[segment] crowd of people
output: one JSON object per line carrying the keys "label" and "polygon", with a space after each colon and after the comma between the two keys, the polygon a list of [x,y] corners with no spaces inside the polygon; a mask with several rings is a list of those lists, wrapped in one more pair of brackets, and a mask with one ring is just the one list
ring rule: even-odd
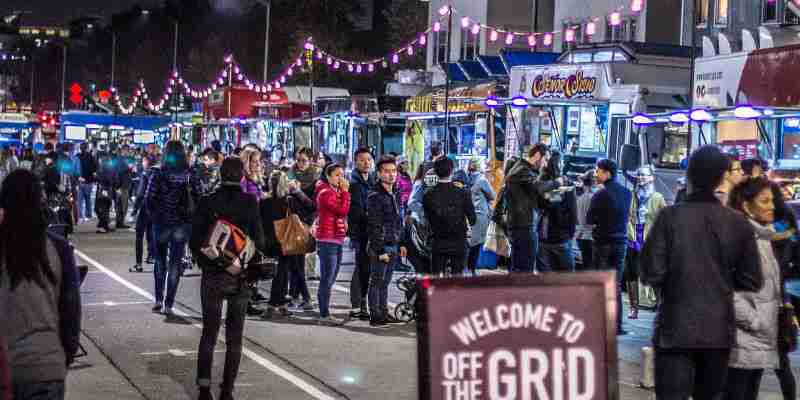
{"label": "crowd of people", "polygon": [[[430,144],[430,158],[414,171],[401,155],[385,155],[376,160],[370,150],[362,147],[353,154],[353,170],[305,147],[297,149],[291,162],[273,163],[270,154],[252,143],[224,155],[218,142],[196,155],[180,142],[170,141],[163,147],[94,149],[83,142],[76,153],[70,144],[48,148],[41,156],[6,148],[0,155],[0,313],[19,316],[3,334],[15,399],[29,399],[31,391],[46,390],[55,398],[63,398],[65,370],[75,349],[66,328],[58,326],[63,282],[75,274],[64,272],[75,260],[58,252],[58,238],[47,233],[49,227],[89,222],[97,213],[97,234],[128,228],[129,215],[136,223],[134,273],[153,263],[155,303],[151,310],[171,317],[183,271],[195,263],[201,270],[203,330],[199,347],[197,379],[201,399],[211,399],[211,365],[226,301],[226,355],[220,399],[232,399],[241,356],[245,315],[256,314],[267,320],[317,311],[316,319],[323,325],[342,325],[345,316],[332,314],[331,298],[347,244],[355,252],[348,318],[366,320],[375,329],[401,323],[388,307],[389,288],[395,271],[402,267],[427,276],[474,276],[490,254],[511,273],[556,273],[607,269],[618,273],[617,334],[624,335],[622,292],[628,292],[629,319],[636,319],[640,308],[658,308],[655,336],[657,397],[665,399],[709,398],[756,399],[764,369],[775,369],[786,398],[795,398],[795,384],[787,354],[796,347],[784,330],[796,321],[783,285],[797,265],[797,222],[780,186],[765,177],[766,165],[758,160],[741,161],[711,146],[699,148],[689,159],[686,189],[670,207],[663,195],[654,190],[654,171],[649,166],[622,172],[613,160],[599,159],[594,168],[575,179],[565,177],[563,156],[542,143],[532,146],[522,157],[506,160],[504,183],[495,191],[478,160],[471,160],[461,170],[436,141]],[[269,259],[274,265],[268,296],[262,295],[249,267]],[[488,247],[488,241],[506,240],[511,252],[501,254]],[[319,280],[316,298],[312,298],[308,280]],[[286,235],[287,227],[301,228],[301,235]],[[33,335],[37,348],[31,347],[26,335]],[[31,373],[45,367],[48,374]]]}

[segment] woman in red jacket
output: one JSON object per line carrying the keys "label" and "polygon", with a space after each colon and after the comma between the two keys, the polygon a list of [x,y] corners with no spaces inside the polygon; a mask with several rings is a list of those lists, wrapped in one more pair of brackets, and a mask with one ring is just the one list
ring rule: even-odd
{"label": "woman in red jacket", "polygon": [[318,301],[320,313],[320,321],[330,323],[341,323],[342,321],[330,315],[329,308],[332,287],[336,281],[342,258],[342,247],[347,231],[347,217],[350,205],[349,183],[344,177],[344,170],[340,165],[332,163],[325,168],[323,179],[318,182],[316,188],[316,198],[318,213],[318,224],[315,234],[318,243],[317,250],[320,263],[320,286],[318,292]]}

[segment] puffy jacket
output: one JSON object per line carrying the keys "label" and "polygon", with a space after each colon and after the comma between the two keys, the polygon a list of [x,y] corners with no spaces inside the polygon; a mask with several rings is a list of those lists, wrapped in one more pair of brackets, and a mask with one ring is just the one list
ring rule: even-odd
{"label": "puffy jacket", "polygon": [[539,209],[545,192],[555,189],[559,186],[557,182],[553,181],[544,182],[539,180],[538,174],[527,160],[521,159],[511,168],[506,178],[506,183],[503,200],[505,208],[507,225],[511,228],[525,228],[534,226],[538,218]]}
{"label": "puffy jacket", "polygon": [[351,195],[349,192],[343,192],[324,181],[321,180],[317,182],[316,191],[316,200],[318,215],[318,225],[316,235],[317,241],[342,243],[347,233],[347,218],[350,207]]}
{"label": "puffy jacket", "polygon": [[192,219],[192,231],[189,246],[198,263],[204,272],[221,272],[223,266],[214,261],[209,259],[200,251],[212,226],[219,218],[223,218],[240,228],[254,243],[257,250],[265,253],[265,237],[261,222],[258,203],[252,196],[242,193],[240,186],[235,184],[224,184],[217,192],[210,196],[202,198]]}
{"label": "puffy jacket", "polygon": [[248,194],[254,197],[257,201],[261,200],[263,196],[263,192],[259,186],[259,184],[251,180],[246,177],[243,177],[241,182],[241,186],[243,193]]}
{"label": "puffy jacket", "polygon": [[375,187],[375,178],[374,174],[369,174],[366,180],[357,170],[353,170],[351,177],[349,190],[351,197],[351,203],[348,215],[348,226],[349,230],[348,235],[353,239],[366,242],[368,237],[367,230],[367,204],[369,192]]}
{"label": "puffy jacket", "polygon": [[198,200],[204,197],[210,196],[218,190],[220,186],[219,168],[215,167],[209,168],[202,164],[200,164],[193,168],[191,179],[192,194]]}
{"label": "puffy jacket", "polygon": [[736,343],[732,350],[728,366],[741,369],[778,369],[779,361],[777,346],[778,324],[778,314],[782,301],[780,269],[774,254],[772,244],[772,238],[775,233],[771,225],[763,226],[751,220],[755,233],[758,248],[761,271],[764,277],[764,286],[757,292],[738,291],[734,293],[734,301],[736,321]]}
{"label": "puffy jacket", "polygon": [[433,250],[450,251],[464,250],[467,237],[468,225],[474,225],[476,221],[476,214],[469,191],[451,182],[444,182],[440,180],[438,184],[426,192],[422,198],[426,216],[431,228]]}
{"label": "puffy jacket", "polygon": [[712,193],[691,193],[686,202],[663,209],[659,214],[645,242],[640,259],[640,278],[643,283],[661,291],[661,303],[655,321],[653,344],[657,347],[667,349],[730,349],[736,344],[736,320],[734,310],[734,291],[757,291],[763,286],[764,280],[753,226],[738,212],[722,206]]}
{"label": "puffy jacket", "polygon": [[191,215],[188,209],[189,201],[188,197],[189,193],[189,175],[187,170],[179,171],[161,169],[154,173],[151,181],[148,187],[145,202],[145,206],[154,224],[161,225],[178,225],[191,223]]}
{"label": "puffy jacket", "polygon": [[369,239],[368,246],[368,253],[374,256],[385,254],[388,247],[400,246],[403,233],[402,222],[398,205],[397,193],[387,191],[382,184],[378,183],[368,197],[368,235]]}
{"label": "puffy jacket", "polygon": [[403,207],[407,204],[411,195],[413,183],[411,178],[407,175],[401,174],[403,173],[398,173],[397,178],[397,184],[398,190],[400,197],[400,203]]}

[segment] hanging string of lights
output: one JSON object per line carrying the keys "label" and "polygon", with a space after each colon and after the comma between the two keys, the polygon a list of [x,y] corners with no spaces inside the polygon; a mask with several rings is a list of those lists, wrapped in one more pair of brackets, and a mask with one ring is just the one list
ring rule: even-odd
{"label": "hanging string of lights", "polygon": [[[429,35],[439,33],[450,13],[460,14],[458,10],[450,5],[445,5],[438,10],[439,18],[426,29],[416,35],[414,39],[402,46],[395,48],[384,57],[361,60],[345,59],[315,45],[313,38],[306,39],[302,48],[292,64],[282,70],[273,81],[260,83],[248,77],[232,55],[225,56],[224,66],[217,79],[204,87],[194,87],[185,80],[178,71],[173,71],[170,77],[166,80],[164,94],[156,104],[149,97],[144,82],[140,81],[129,104],[124,106],[115,87],[110,88],[116,106],[125,114],[132,114],[138,105],[154,112],[159,112],[172,101],[172,96],[182,94],[196,100],[207,98],[219,87],[225,86],[226,80],[243,84],[250,90],[260,93],[267,93],[281,88],[294,74],[296,69],[302,68],[304,55],[309,63],[314,62],[327,65],[330,70],[337,71],[345,70],[349,73],[358,75],[373,73],[380,67],[384,69],[400,63],[401,57],[411,57],[418,51],[417,46],[423,48],[428,45]],[[511,46],[518,37],[527,39],[527,44],[531,47],[542,46],[549,47],[553,45],[555,35],[563,34],[565,42],[570,43],[576,41],[576,29],[582,25],[584,34],[592,37],[597,31],[597,22],[602,18],[597,16],[586,19],[583,23],[571,25],[563,31],[541,32],[507,30],[501,27],[488,25],[468,16],[461,16],[460,27],[475,36],[485,32],[490,42],[497,42],[503,35],[505,44]],[[630,0],[629,6],[619,6],[607,15],[609,25],[618,26],[622,24],[624,11],[636,15],[644,9],[644,0]]]}

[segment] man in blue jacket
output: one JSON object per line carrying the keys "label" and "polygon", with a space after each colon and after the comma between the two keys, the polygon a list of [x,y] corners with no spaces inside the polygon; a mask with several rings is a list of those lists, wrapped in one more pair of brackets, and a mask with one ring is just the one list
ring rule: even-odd
{"label": "man in blue jacket", "polygon": [[348,215],[348,233],[355,256],[355,270],[352,276],[350,288],[350,294],[352,309],[350,317],[365,320],[369,319],[367,300],[370,272],[370,263],[367,251],[368,234],[367,227],[367,205],[369,192],[375,187],[375,175],[371,172],[373,161],[372,153],[366,148],[359,148],[354,155],[356,166],[352,173],[350,184],[351,203]]}

